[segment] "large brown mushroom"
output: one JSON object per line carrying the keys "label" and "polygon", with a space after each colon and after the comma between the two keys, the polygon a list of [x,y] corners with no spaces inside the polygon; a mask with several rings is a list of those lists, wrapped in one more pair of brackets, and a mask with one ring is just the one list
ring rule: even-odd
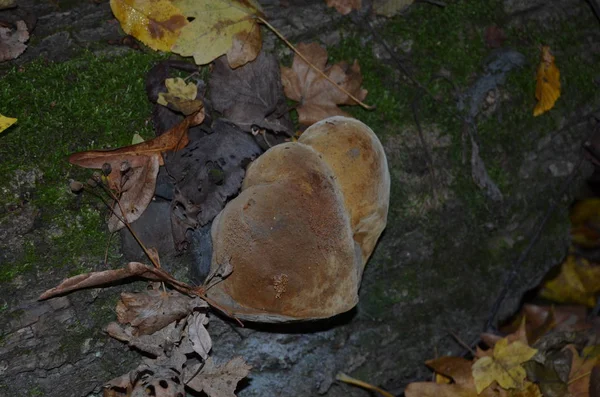
{"label": "large brown mushroom", "polygon": [[363,268],[386,222],[389,197],[389,176],[385,155],[378,139],[368,127],[359,121],[344,117],[333,117],[316,124],[306,131],[299,142],[277,145],[250,164],[239,196],[232,200],[214,220],[212,228],[213,254],[212,271],[229,262],[234,270],[227,278],[209,289],[208,296],[221,306],[240,318],[254,321],[271,322],[326,318],[345,312],[356,305]]}

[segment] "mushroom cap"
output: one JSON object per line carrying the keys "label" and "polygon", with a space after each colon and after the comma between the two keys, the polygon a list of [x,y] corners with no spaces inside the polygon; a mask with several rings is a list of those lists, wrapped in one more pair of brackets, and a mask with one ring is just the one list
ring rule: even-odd
{"label": "mushroom cap", "polygon": [[362,250],[362,262],[363,268],[374,249],[377,241],[386,226],[390,191],[390,178],[387,161],[383,147],[374,132],[365,124],[358,120],[342,116],[335,116],[323,120],[312,125],[301,135],[299,142],[309,145],[323,155],[323,159],[331,168],[337,179],[342,191],[346,208],[350,217],[354,239],[360,246]]}
{"label": "mushroom cap", "polygon": [[286,143],[271,148],[249,166],[241,192],[215,219],[211,230],[213,243],[213,269],[229,260],[234,270],[227,278],[208,290],[208,297],[238,317],[252,321],[273,322],[326,318],[347,311],[356,305],[362,269],[362,259],[353,242],[349,216],[344,205],[344,199],[331,169],[311,147],[300,143]]}

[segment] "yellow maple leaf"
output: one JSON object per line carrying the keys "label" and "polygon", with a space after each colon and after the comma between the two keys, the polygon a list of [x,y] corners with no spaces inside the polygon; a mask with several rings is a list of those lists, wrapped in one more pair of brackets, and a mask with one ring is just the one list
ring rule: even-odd
{"label": "yellow maple leaf", "polygon": [[596,296],[600,291],[600,266],[591,263],[583,258],[578,258],[570,254],[561,266],[560,273],[555,277],[542,283],[542,287],[540,292],[540,296],[556,302],[582,304],[590,307],[594,307],[596,303]]}
{"label": "yellow maple leaf", "polygon": [[157,103],[166,106],[170,105],[176,110],[181,112],[185,115],[189,115],[199,110],[203,105],[202,101],[196,99],[197,93],[197,86],[193,82],[187,83],[181,78],[166,78],[165,83],[168,93],[159,92]]}
{"label": "yellow maple leaf", "polygon": [[4,116],[0,114],[0,132],[2,132],[8,128],[12,125],[17,122],[17,119]]}
{"label": "yellow maple leaf", "polygon": [[504,389],[512,389],[523,390],[526,385],[524,381],[527,373],[521,364],[531,359],[538,351],[521,342],[517,341],[509,344],[508,338],[503,338],[495,344],[492,355],[483,357],[477,360],[472,367],[472,374],[478,395],[495,381]]}
{"label": "yellow maple leaf", "polygon": [[534,109],[533,115],[538,116],[551,109],[560,95],[561,86],[560,79],[560,72],[554,62],[555,57],[551,54],[549,46],[543,46],[541,60],[537,72],[536,80],[537,80],[535,96],[538,101]]}
{"label": "yellow maple leaf", "polygon": [[257,17],[263,17],[260,5],[253,0],[236,1],[232,0],[206,0],[201,2],[196,0],[175,0],[174,2],[191,21],[181,32],[180,36],[171,50],[183,56],[193,56],[196,63],[200,65],[209,63],[221,55],[226,54],[230,67],[235,68],[255,59],[260,51],[262,43]]}
{"label": "yellow maple leaf", "polygon": [[170,51],[173,45],[179,36],[182,28],[189,24],[187,19],[173,2],[169,0],[110,0],[111,9],[126,33],[133,36],[154,50]]}

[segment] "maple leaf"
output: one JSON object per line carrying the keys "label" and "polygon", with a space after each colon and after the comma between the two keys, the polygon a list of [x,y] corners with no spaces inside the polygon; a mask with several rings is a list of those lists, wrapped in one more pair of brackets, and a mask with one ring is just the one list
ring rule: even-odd
{"label": "maple leaf", "polygon": [[561,86],[560,79],[560,72],[554,62],[555,57],[551,54],[549,46],[543,46],[542,49],[541,61],[538,67],[537,74],[537,80],[535,96],[538,101],[534,109],[533,115],[538,116],[551,109],[560,95]]}
{"label": "maple leaf", "polygon": [[180,78],[167,78],[165,81],[165,85],[167,89],[167,93],[162,92],[158,94],[157,103],[166,107],[170,107],[174,110],[182,113],[187,116],[196,112],[203,107],[203,101],[196,99],[198,90],[196,84],[192,82],[186,83],[184,79]]}
{"label": "maple leaf", "polygon": [[[301,103],[297,109],[300,124],[308,126],[328,117],[337,115],[350,116],[336,105],[352,105],[357,103],[311,67],[296,54],[291,68],[283,67],[281,69],[284,92],[287,97]],[[327,66],[327,50],[316,43],[302,43],[297,46],[298,52],[302,53],[314,66],[325,73],[330,79],[361,101],[366,97],[367,91],[361,88],[362,78],[357,60],[350,66],[344,62]]]}
{"label": "maple leaf", "polygon": [[27,47],[25,44],[29,38],[29,33],[25,22],[21,20],[15,23],[16,29],[11,29],[6,27],[0,26],[0,62],[15,59],[24,52]]}
{"label": "maple leaf", "polygon": [[387,17],[392,17],[396,15],[404,10],[414,2],[414,0],[373,0],[373,10],[375,14],[380,15]]}
{"label": "maple leaf", "polygon": [[495,343],[492,356],[487,356],[479,358],[472,366],[472,374],[474,379],[477,392],[480,393],[495,381],[504,389],[514,388],[518,390],[523,390],[525,386],[524,380],[526,376],[526,372],[521,364],[531,359],[537,353],[536,349],[531,348],[522,342],[516,341],[509,344],[508,339],[504,338]]}
{"label": "maple leaf", "polygon": [[192,378],[186,378],[186,385],[198,392],[202,392],[206,393],[208,397],[235,397],[234,392],[239,381],[247,376],[252,367],[244,362],[243,358],[238,356],[229,361],[223,366],[216,366],[212,357],[208,358],[201,370],[197,372],[197,366],[188,371]]}
{"label": "maple leaf", "polygon": [[560,267],[560,272],[557,276],[542,283],[540,292],[540,296],[547,299],[558,302],[573,303],[585,305],[589,307],[594,307],[596,303],[596,296],[600,291],[600,266],[591,263],[583,258],[578,258],[573,255],[569,255]]}
{"label": "maple leaf", "polygon": [[426,365],[435,371],[436,375],[438,374],[450,379],[453,383],[448,383],[421,382],[410,383],[405,390],[405,397],[492,397],[497,396],[497,393],[490,388],[485,389],[480,395],[477,391],[471,369],[472,362],[463,358],[457,357],[443,357],[436,359],[427,361]]}
{"label": "maple leaf", "polygon": [[196,63],[200,65],[208,63],[226,53],[230,67],[236,68],[255,59],[262,46],[262,38],[256,17],[264,17],[259,4],[253,0],[236,1],[232,0],[207,0],[202,2],[194,0],[177,0],[173,2],[179,7],[187,18],[192,19],[191,23],[182,29],[180,36],[171,51],[184,56],[193,56]]}
{"label": "maple leaf", "polygon": [[564,348],[571,352],[572,356],[571,369],[570,368],[568,387],[569,393],[569,397],[586,397],[590,396],[590,381],[592,369],[600,365],[600,345],[590,346],[584,348],[580,356],[574,345],[568,345]]}
{"label": "maple leaf", "polygon": [[182,28],[189,24],[186,17],[182,15],[180,9],[170,0],[110,0],[110,6],[115,16],[119,21],[124,31],[128,34],[136,38],[155,50],[170,51],[173,45],[179,36]]}
{"label": "maple leaf", "polygon": [[0,114],[0,132],[2,132],[17,122],[17,119],[4,116]]}
{"label": "maple leaf", "polygon": [[154,194],[159,166],[164,164],[161,153],[167,151],[176,151],[186,146],[188,142],[187,132],[189,127],[201,123],[204,118],[204,113],[203,109],[197,113],[191,115],[159,137],[134,145],[112,150],[79,152],[69,156],[69,162],[86,168],[101,169],[107,162],[111,167],[111,172],[108,177],[110,189],[117,192],[119,196],[118,206],[116,202],[107,226],[111,232],[117,231],[125,226],[121,220],[124,211],[126,221],[130,223],[138,219],[150,202]]}
{"label": "maple leaf", "polygon": [[359,10],[361,7],[361,0],[326,0],[327,7],[334,7],[340,14],[345,15],[349,14],[353,10]]}

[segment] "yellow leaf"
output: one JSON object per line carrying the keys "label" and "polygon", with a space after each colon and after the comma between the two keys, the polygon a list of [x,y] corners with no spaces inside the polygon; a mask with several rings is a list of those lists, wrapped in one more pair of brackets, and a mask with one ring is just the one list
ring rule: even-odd
{"label": "yellow leaf", "polygon": [[0,132],[2,132],[8,128],[12,125],[17,122],[17,119],[15,118],[6,117],[0,114]]}
{"label": "yellow leaf", "polygon": [[136,145],[136,144],[144,142],[144,140],[140,134],[136,133],[133,136],[131,145]]}
{"label": "yellow leaf", "polygon": [[226,54],[230,67],[235,68],[255,59],[260,51],[262,44],[257,18],[264,16],[258,3],[253,0],[206,0],[201,2],[196,0],[175,0],[174,3],[191,22],[182,30],[179,38],[171,50],[183,56],[193,56],[196,63],[200,65],[209,63],[220,56]]}
{"label": "yellow leaf", "polygon": [[534,109],[533,115],[538,116],[551,109],[560,95],[561,86],[560,79],[560,72],[554,62],[554,57],[550,52],[550,48],[547,46],[542,46],[542,58],[537,70],[537,80],[535,96],[538,101]]}
{"label": "yellow leaf", "polygon": [[345,383],[349,384],[370,390],[374,391],[385,397],[394,397],[392,394],[380,388],[360,380],[351,377],[341,372],[336,375],[336,379]]}
{"label": "yellow leaf", "polygon": [[600,199],[595,198],[578,201],[576,204],[574,204],[570,212],[571,230],[571,240],[576,244],[588,248],[598,247],[600,244]]}
{"label": "yellow leaf", "polygon": [[166,106],[170,105],[176,110],[181,112],[187,116],[197,111],[204,106],[201,100],[196,100],[197,92],[197,86],[193,83],[187,83],[181,78],[169,78],[164,81],[168,91],[167,93],[159,93],[157,103]]}
{"label": "yellow leaf", "polygon": [[189,24],[186,18],[176,6],[169,0],[110,0],[111,8],[115,16],[119,21],[124,31],[133,36],[155,50],[170,51],[174,43],[179,36],[181,29]]}
{"label": "yellow leaf", "polygon": [[537,353],[536,349],[531,348],[525,344],[518,341],[509,344],[508,340],[505,338],[500,340],[495,344],[492,356],[482,357],[473,364],[472,369],[472,373],[475,383],[476,388],[478,395],[495,381],[504,389],[512,389],[523,390],[526,386],[524,382],[526,375],[526,370],[520,365],[529,360]]}
{"label": "yellow leaf", "polygon": [[573,255],[569,255],[565,261],[561,266],[560,273],[554,278],[543,282],[540,294],[541,297],[558,302],[583,304],[589,307],[594,307],[596,302],[595,296],[600,290],[600,266],[593,264],[582,258],[577,258]]}

